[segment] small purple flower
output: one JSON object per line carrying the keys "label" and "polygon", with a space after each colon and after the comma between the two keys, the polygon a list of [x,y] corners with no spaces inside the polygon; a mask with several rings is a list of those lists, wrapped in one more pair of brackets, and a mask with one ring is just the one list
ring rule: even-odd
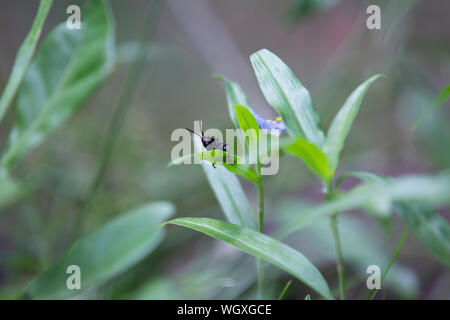
{"label": "small purple flower", "polygon": [[283,132],[286,131],[286,126],[281,117],[278,117],[274,120],[267,119],[262,116],[258,114],[254,113],[254,117],[257,122],[260,129],[266,129],[270,132],[271,128],[277,130],[278,134],[276,133],[274,134],[279,135]]}

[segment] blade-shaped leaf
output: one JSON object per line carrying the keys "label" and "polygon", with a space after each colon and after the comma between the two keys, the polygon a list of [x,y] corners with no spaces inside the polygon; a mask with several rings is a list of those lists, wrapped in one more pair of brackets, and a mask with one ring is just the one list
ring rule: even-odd
{"label": "blade-shaped leaf", "polygon": [[[396,201],[393,205],[394,211],[407,223],[409,227],[426,247],[442,262],[446,265],[450,266],[450,224],[432,208],[424,204],[415,203],[414,197],[411,197],[412,201]],[[353,176],[365,181],[381,181],[389,178],[366,172],[349,172],[344,176]],[[445,190],[444,178],[435,182],[429,182],[425,185],[425,189],[432,189],[431,193],[435,193],[439,194],[439,190],[435,189],[432,185],[437,184],[440,189]],[[402,190],[402,194],[408,191],[405,186],[410,186],[411,180],[408,180],[396,188]],[[422,187],[416,194],[422,194]],[[450,191],[447,196],[450,198]],[[445,191],[444,192],[443,197],[445,197]],[[406,189],[405,192],[401,189]]]}
{"label": "blade-shaped leaf", "polygon": [[326,155],[314,144],[309,142],[302,138],[297,138],[292,142],[288,143],[284,148],[287,152],[293,155],[298,157],[307,165],[310,170],[320,178],[328,185],[333,177],[333,171],[330,169]]}
{"label": "blade-shaped leaf", "polygon": [[[60,299],[69,297],[90,287],[104,282],[135,264],[149,254],[163,240],[164,230],[159,226],[173,214],[175,209],[171,203],[165,202],[153,202],[120,215],[94,231],[85,235],[75,242],[66,252],[59,262],[44,274],[33,281],[28,289],[28,295],[35,299]],[[81,290],[69,290],[65,284],[70,274],[66,274],[67,266],[75,265],[80,268],[81,278]]]}
{"label": "blade-shaped leaf", "polygon": [[309,93],[286,64],[278,57],[266,49],[262,49],[251,55],[250,58],[252,64],[260,87],[267,101],[277,112],[282,118],[290,135],[296,137],[303,137],[310,142],[315,144],[320,148],[324,147],[325,137],[320,127],[320,121],[315,109]]}
{"label": "blade-shaped leaf", "polygon": [[28,34],[17,53],[17,55],[10,76],[0,99],[0,120],[2,119],[6,112],[20,85],[33,56],[37,44],[42,31],[43,26],[54,0],[41,0],[38,11]]}
{"label": "blade-shaped leaf", "polygon": [[214,75],[215,78],[224,82],[226,87],[227,101],[229,114],[236,128],[239,128],[239,125],[235,110],[235,105],[242,105],[247,107],[251,112],[252,110],[250,107],[249,103],[245,94],[241,88],[237,83],[230,80],[220,75]]}
{"label": "blade-shaped leaf", "polygon": [[73,114],[83,102],[102,82],[112,69],[114,47],[113,42],[114,31],[112,18],[108,7],[104,1],[89,1],[83,10],[84,22],[81,29],[68,29],[64,23],[55,28],[44,40],[35,59],[27,71],[18,95],[18,102],[15,126],[10,135],[6,152],[0,164],[10,167],[25,153],[40,143],[59,125]]}
{"label": "blade-shaped leaf", "polygon": [[201,232],[221,241],[225,242],[247,253],[271,263],[291,274],[317,292],[323,297],[327,299],[334,299],[325,280],[319,270],[305,257],[300,253],[292,248],[266,235],[250,229],[218,220],[206,218],[180,218],[169,221],[168,223],[186,227]]}
{"label": "blade-shaped leaf", "polygon": [[[252,208],[238,179],[234,174],[225,168],[220,166],[213,168],[209,163],[203,162],[202,166],[210,185],[213,190],[220,205],[228,221],[232,223],[255,229],[256,225],[253,215]],[[196,151],[204,149],[199,139],[194,139],[194,147]]]}
{"label": "blade-shaped leaf", "polygon": [[347,193],[338,195],[337,198],[326,203],[304,209],[283,231],[282,234],[286,235],[301,229],[310,224],[320,217],[332,214],[335,212],[342,212],[358,208],[365,208],[369,206],[372,208],[376,208],[375,212],[382,216],[389,214],[396,201],[414,201],[423,205],[441,205],[450,204],[450,174],[446,172],[433,176],[417,176],[413,175],[400,177],[393,179],[362,183]]}
{"label": "blade-shaped leaf", "polygon": [[256,138],[259,138],[259,134],[260,132],[258,124],[252,113],[244,106],[240,105],[236,104],[238,105],[235,105],[235,109],[239,125],[240,128],[244,130],[244,132],[251,129],[255,130],[256,134]]}
{"label": "blade-shaped leaf", "polygon": [[204,164],[203,168],[209,183],[216,196],[217,199],[226,217],[229,222],[254,229],[256,227],[251,206],[239,181],[235,175],[220,165],[215,168],[208,164]]}
{"label": "blade-shaped leaf", "polygon": [[368,79],[364,83],[357,87],[347,99],[342,107],[333,120],[327,134],[326,142],[324,148],[325,153],[326,153],[330,163],[331,168],[334,172],[338,166],[339,154],[343,147],[345,140],[353,122],[359,110],[363,98],[367,90],[372,83],[384,75],[375,75]]}

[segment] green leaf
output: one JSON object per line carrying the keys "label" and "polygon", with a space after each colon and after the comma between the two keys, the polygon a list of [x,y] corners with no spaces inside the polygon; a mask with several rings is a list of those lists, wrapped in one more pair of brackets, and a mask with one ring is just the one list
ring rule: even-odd
{"label": "green leaf", "polygon": [[371,211],[381,216],[390,214],[396,201],[414,201],[423,205],[441,205],[450,204],[450,198],[449,194],[450,186],[450,174],[445,172],[434,176],[419,175],[412,175],[400,177],[394,179],[369,182],[361,184],[344,194],[338,194],[337,198],[326,203],[311,207],[305,209],[285,227],[282,234],[286,235],[299,230],[309,225],[317,219],[323,216],[331,215],[335,212],[342,212],[358,208],[365,208],[368,206],[376,210]]}
{"label": "green leaf", "polygon": [[[44,274],[33,281],[28,289],[29,297],[36,299],[60,299],[67,298],[93,286],[101,284],[129,268],[152,252],[163,239],[164,231],[159,226],[174,213],[175,207],[169,202],[152,202],[115,217],[104,225],[92,232],[85,235],[75,242],[66,252],[59,262],[58,262]],[[66,286],[67,278],[71,275],[66,273],[67,267],[71,265],[79,265],[81,276],[81,290],[69,290]]]}
{"label": "green leaf", "polygon": [[240,128],[244,130],[244,132],[251,129],[255,130],[257,139],[259,138],[259,134],[260,132],[258,124],[252,113],[245,107],[239,104],[235,105],[235,109],[239,125]]}
{"label": "green leaf", "polygon": [[[228,170],[224,167],[220,166],[213,168],[210,164],[203,162],[202,166],[209,183],[228,221],[232,223],[255,229],[256,227],[255,220],[252,212],[252,208],[238,179],[235,174]],[[202,150],[203,147],[199,139],[194,139],[194,144],[195,150]]]}
{"label": "green leaf", "polygon": [[298,138],[285,146],[284,149],[289,153],[300,158],[308,167],[311,171],[324,181],[327,186],[330,182],[334,174],[329,166],[327,156],[314,144],[309,142],[302,138]]}
{"label": "green leaf", "polygon": [[260,130],[257,122],[252,113],[245,107],[241,105],[235,105],[235,109],[239,125],[239,126],[244,132],[244,134],[247,134],[248,140],[243,135],[239,135],[239,140],[245,147],[246,143],[249,147],[249,150],[245,149],[247,154],[251,154],[257,156],[260,133]]}
{"label": "green leaf", "polygon": [[214,168],[208,164],[204,164],[203,169],[210,185],[227,219],[231,223],[241,225],[250,228],[255,229],[256,227],[252,212],[252,208],[238,179],[232,172],[221,166]]}
{"label": "green leaf", "polygon": [[408,225],[410,229],[429,250],[444,264],[450,268],[450,224],[432,208],[429,206],[412,202],[407,202],[401,201],[394,204],[394,210]]}
{"label": "green leaf", "polygon": [[2,119],[6,112],[20,85],[33,56],[37,44],[44,24],[53,2],[53,0],[41,0],[38,11],[28,34],[17,53],[13,68],[10,76],[0,99],[0,120]]}
{"label": "green leaf", "polygon": [[290,135],[296,137],[303,137],[310,142],[321,148],[323,147],[325,140],[324,134],[320,128],[320,122],[309,93],[305,87],[300,82],[288,66],[280,59],[275,55],[266,49],[262,49],[251,55],[250,58],[252,64],[260,87],[267,101],[277,112],[282,118]]}
{"label": "green leaf", "polygon": [[372,83],[379,78],[385,75],[374,75],[354,90],[350,96],[347,99],[342,107],[333,120],[327,134],[324,150],[329,160],[332,171],[335,171],[338,165],[339,159],[339,154],[343,148],[345,140],[353,122],[359,110],[363,98],[367,90]]}
{"label": "green leaf", "polygon": [[214,79],[220,80],[224,82],[226,87],[227,101],[229,114],[232,121],[236,128],[239,128],[239,125],[235,109],[235,105],[242,105],[247,107],[251,112],[252,110],[249,105],[249,103],[245,94],[242,90],[240,86],[236,83],[228,79],[221,75],[216,75],[214,75]]}
{"label": "green leaf", "polygon": [[42,142],[59,125],[72,115],[103,81],[112,69],[114,48],[113,43],[114,28],[109,9],[105,2],[99,1],[89,1],[83,11],[83,24],[80,30],[71,30],[66,27],[65,23],[58,26],[45,38],[35,59],[27,71],[18,95],[16,122],[10,135],[6,152],[1,161],[2,166],[10,167],[25,153]]}
{"label": "green leaf", "polygon": [[305,257],[300,253],[292,248],[266,235],[250,229],[218,220],[206,218],[180,218],[169,221],[168,223],[186,227],[201,232],[221,241],[225,242],[247,253],[271,263],[294,276],[316,291],[323,297],[327,299],[334,299],[325,280],[319,270]]}
{"label": "green leaf", "polygon": [[[414,185],[419,183],[425,186],[414,192],[412,197],[408,197],[411,201],[396,201],[393,205],[394,211],[407,223],[409,227],[426,247],[445,265],[450,266],[450,224],[443,218],[432,208],[425,204],[416,203],[414,199],[422,196],[423,189],[432,189],[431,193],[435,193],[439,197],[432,196],[434,202],[441,203],[441,198],[438,193],[442,193],[443,200],[445,200],[446,177],[444,175],[432,181],[421,177],[422,181],[411,181],[414,177],[402,182],[398,189],[402,188],[403,199],[408,191],[410,193],[411,186],[415,189]],[[380,176],[366,172],[350,172],[344,176],[353,176],[367,182],[374,181],[382,181],[390,178]],[[450,183],[447,179],[447,187],[450,187]],[[449,191],[446,197],[450,197]],[[450,202],[450,198],[446,200]]]}
{"label": "green leaf", "polygon": [[204,160],[212,164],[216,165],[220,165],[224,167],[229,171],[237,174],[245,178],[254,183],[258,183],[258,177],[253,169],[250,165],[244,163],[244,160],[237,156],[229,154],[225,151],[219,150],[212,150],[203,152],[184,156],[173,160],[167,165],[170,167],[178,164],[182,162],[183,160],[194,157]]}

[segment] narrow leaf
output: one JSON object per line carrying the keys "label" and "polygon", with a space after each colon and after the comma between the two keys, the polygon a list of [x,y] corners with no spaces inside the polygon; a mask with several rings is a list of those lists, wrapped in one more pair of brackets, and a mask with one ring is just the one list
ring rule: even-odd
{"label": "narrow leaf", "polygon": [[17,53],[13,68],[10,76],[0,99],[0,120],[2,119],[6,112],[20,85],[33,56],[36,47],[41,34],[42,30],[44,24],[53,2],[53,0],[41,0],[35,19],[28,34]]}
{"label": "narrow leaf", "polygon": [[[299,230],[309,225],[322,216],[327,216],[337,212],[342,212],[358,208],[366,208],[367,206],[376,207],[375,212],[382,216],[388,215],[397,201],[412,201],[425,205],[446,205],[450,204],[450,174],[446,172],[433,176],[420,176],[412,175],[400,177],[393,179],[363,183],[344,194],[337,195],[337,198],[326,203],[311,207],[305,209],[285,227],[282,234],[286,235]],[[448,224],[443,228],[448,229]]]}
{"label": "narrow leaf", "polygon": [[[444,175],[433,181],[428,180],[428,183],[423,177],[421,181],[417,180],[414,181],[409,178],[405,181],[401,181],[401,184],[395,188],[397,196],[402,196],[404,200],[407,193],[413,195],[406,197],[411,201],[396,201],[393,205],[394,211],[404,220],[419,239],[441,262],[450,267],[450,224],[432,208],[429,205],[417,203],[414,199],[425,197],[424,192],[430,190],[430,196],[434,202],[440,203],[445,200],[446,196],[445,192],[446,186],[445,182],[446,176]],[[353,176],[367,182],[374,181],[381,181],[389,178],[365,172],[350,172],[346,176]],[[418,190],[412,192],[411,188],[417,189],[414,185],[420,184],[424,186]],[[450,188],[450,178],[447,176],[447,188]],[[450,192],[447,190],[447,201],[450,202]],[[441,192],[442,196],[438,196]]]}
{"label": "narrow leaf", "polygon": [[[235,174],[228,170],[224,167],[220,166],[213,168],[209,163],[203,162],[202,166],[209,183],[228,221],[232,223],[255,229],[256,227],[255,220],[251,206],[239,181]],[[194,139],[194,146],[196,151],[204,149],[199,139]]]}
{"label": "narrow leaf", "polygon": [[375,75],[367,80],[353,91],[333,120],[327,134],[324,150],[328,157],[332,171],[335,171],[338,165],[339,158],[339,154],[343,148],[345,140],[353,122],[359,110],[363,98],[367,90],[372,83],[379,78],[385,76],[381,75]]}
{"label": "narrow leaf", "polygon": [[328,185],[333,177],[333,173],[329,166],[327,156],[314,144],[309,142],[302,138],[298,138],[286,145],[284,148],[287,152],[299,158],[307,165],[310,170],[320,178]]}
{"label": "narrow leaf", "polygon": [[227,98],[228,109],[230,117],[234,124],[236,128],[239,128],[239,125],[235,109],[235,105],[242,105],[247,107],[251,111],[252,111],[250,107],[249,103],[245,94],[239,85],[239,84],[228,79],[223,76],[215,74],[217,75],[214,75],[215,79],[223,81],[225,83]]}
{"label": "narrow leaf", "polygon": [[[63,299],[79,293],[89,287],[103,283],[114,276],[132,266],[152,252],[163,239],[164,231],[159,226],[174,213],[174,206],[167,202],[153,202],[120,215],[114,218],[101,227],[77,240],[66,252],[59,262],[58,262],[44,274],[33,281],[28,289],[28,294],[34,299]],[[75,265],[79,267],[81,272],[81,290],[69,290],[65,284],[70,274],[66,274],[67,266]]]}
{"label": "narrow leaf", "polygon": [[271,263],[294,276],[316,291],[324,298],[329,299],[334,299],[325,280],[319,270],[305,257],[301,253],[286,245],[266,235],[250,229],[218,220],[206,218],[180,218],[169,221],[168,223],[186,227],[201,232],[214,238],[227,243],[247,253]]}
{"label": "narrow leaf", "polygon": [[260,87],[267,101],[277,112],[282,118],[290,135],[296,137],[303,137],[310,142],[316,144],[319,148],[323,147],[325,140],[324,134],[320,127],[320,122],[309,93],[286,64],[278,57],[266,49],[262,49],[251,55],[250,58],[252,64]]}
{"label": "narrow leaf", "polygon": [[113,23],[109,10],[104,1],[89,1],[83,10],[84,22],[80,30],[75,29],[69,30],[64,23],[53,29],[43,42],[35,59],[28,69],[19,92],[16,118],[16,122],[10,135],[6,152],[1,161],[2,166],[10,167],[25,153],[42,142],[52,131],[73,114],[90,95],[102,82],[112,69],[114,47],[113,46],[113,36],[114,32]]}
{"label": "narrow leaf", "polygon": [[255,130],[257,139],[259,138],[259,134],[260,132],[258,124],[252,113],[245,107],[239,104],[235,105],[235,109],[239,125],[240,128],[244,130],[244,132],[251,129]]}

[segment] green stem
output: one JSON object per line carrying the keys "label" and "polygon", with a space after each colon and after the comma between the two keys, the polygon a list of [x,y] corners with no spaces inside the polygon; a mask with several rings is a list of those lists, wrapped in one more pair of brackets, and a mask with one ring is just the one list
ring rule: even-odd
{"label": "green stem", "polygon": [[292,280],[289,280],[286,284],[281,293],[279,297],[278,296],[278,300],[282,300],[284,297],[292,282]]}
{"label": "green stem", "polygon": [[[259,222],[258,229],[259,227],[259,232],[264,233],[264,197],[263,180],[261,174],[261,164],[258,159],[256,169],[258,177],[257,187],[258,199],[258,218]],[[263,297],[264,272],[264,263],[262,259],[257,259],[258,284],[258,299],[262,299]]]}
{"label": "green stem", "polygon": [[339,280],[340,296],[341,300],[346,300],[345,283],[345,278],[344,263],[341,245],[339,233],[338,222],[338,213],[334,213],[331,217],[331,226],[336,253],[337,264],[337,268]]}
{"label": "green stem", "polygon": [[[403,242],[406,237],[408,229],[408,225],[406,225],[402,235],[400,239],[396,249],[392,258],[387,268],[385,273],[382,278],[380,284],[382,285],[394,262],[402,246]],[[370,298],[370,300],[373,300],[376,295],[378,291],[378,289],[376,289]]]}

